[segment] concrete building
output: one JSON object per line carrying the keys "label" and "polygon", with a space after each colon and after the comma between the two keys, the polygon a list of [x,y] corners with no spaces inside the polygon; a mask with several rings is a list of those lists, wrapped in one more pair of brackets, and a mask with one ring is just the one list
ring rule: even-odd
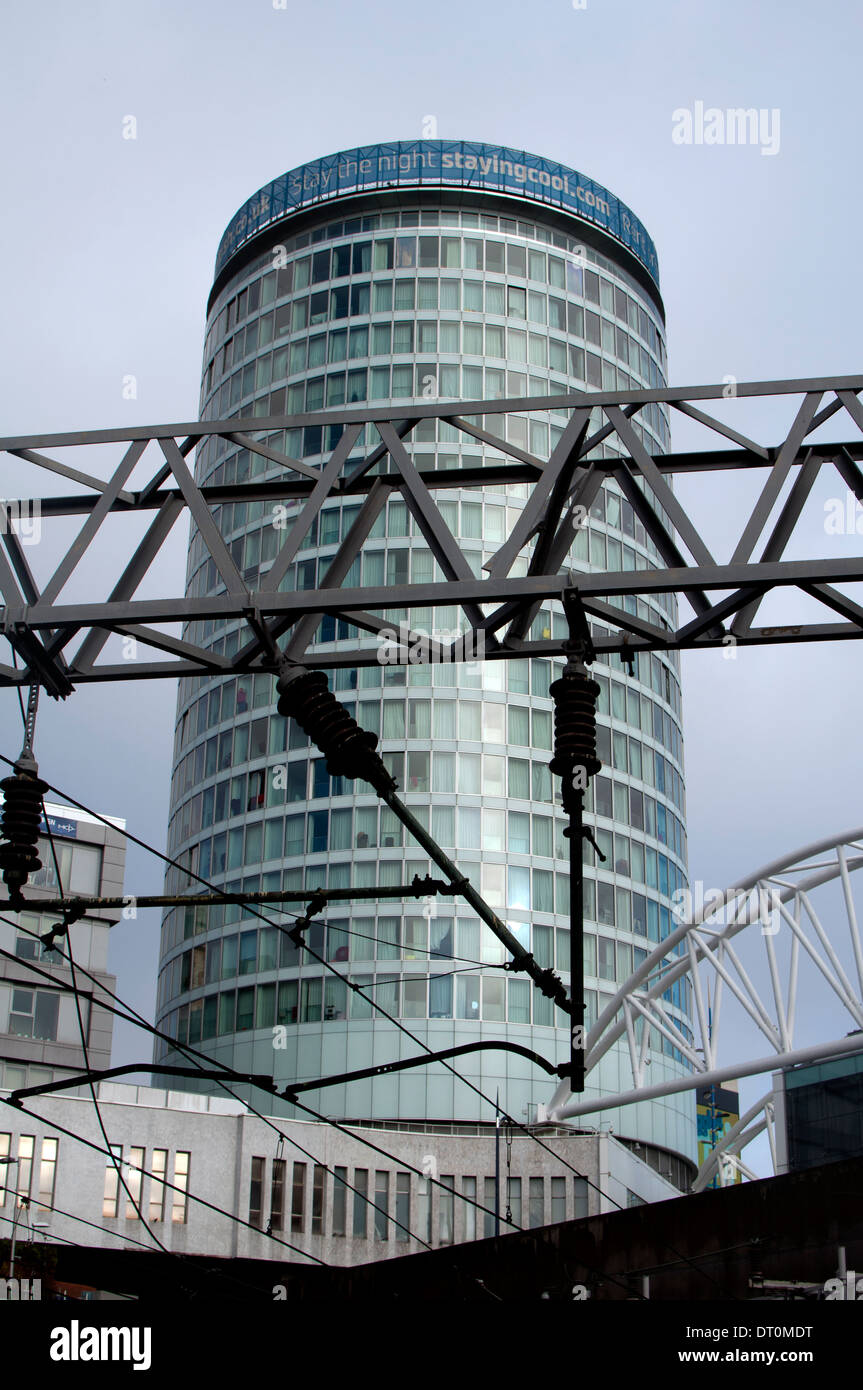
{"label": "concrete building", "polygon": [[[637,218],[614,195],[572,170],[521,152],[467,142],[417,141],[345,152],[296,169],[255,194],[232,221],[220,246],[208,311],[201,394],[202,419],[310,413],[353,404],[509,397],[665,383],[664,315],[653,245]],[[363,727],[379,735],[382,755],[413,809],[542,965],[569,974],[568,848],[551,778],[552,703],[548,689],[562,662],[525,660],[331,669],[331,686]],[[395,885],[429,871],[429,862],[365,784],[332,779],[300,730],[277,715],[269,674],[180,680],[168,849],[192,870],[220,887],[260,889]],[[324,968],[303,962],[284,934],[238,908],[207,909],[190,905],[167,912],[162,930],[156,1021],[167,1033],[242,1071],[301,1081],[416,1054],[421,1049]],[[605,863],[588,850],[585,955],[589,1022],[671,926],[672,895],[687,882],[679,662],[675,653],[640,658],[635,672],[599,661],[598,747],[605,768],[592,784],[589,813]],[[433,1049],[507,1037],[557,1061],[568,1053],[569,1023],[525,978],[502,972],[503,948],[463,904],[438,900],[432,910],[390,902],[330,911],[309,930],[309,943]],[[510,1114],[530,1120],[549,1095],[548,1081],[525,1059],[492,1050],[459,1063],[486,1100],[439,1065],[326,1090],[314,1101],[327,1115],[390,1123],[493,1124],[496,1091]],[[650,567],[658,553],[615,483],[607,482],[567,561],[576,570]],[[346,582],[393,585],[439,573],[403,500],[391,498]],[[629,1107],[612,1122],[656,1164],[693,1172],[698,1149],[692,1094]],[[434,496],[477,574],[526,502],[521,484],[497,493],[455,490]],[[250,582],[270,568],[280,540],[275,514],[256,502],[214,508],[235,563]],[[279,587],[300,590],[318,584],[359,505],[330,503]],[[444,423],[427,420],[405,442],[416,465],[461,466],[499,453]],[[211,485],[283,475],[283,468],[215,435],[197,450],[196,478]],[[568,413],[536,412],[508,417],[509,442],[544,457],[561,437]],[[334,447],[342,426],[305,424],[267,436],[271,446],[314,466]],[[193,640],[230,659],[244,641],[240,624],[199,621],[190,628]],[[222,582],[192,526],[187,583],[189,595],[214,594]],[[310,651],[317,662],[371,637],[326,618]],[[679,1077],[687,1065],[669,1037],[650,1037],[651,1080]],[[650,405],[635,426],[651,453],[668,448],[665,411]],[[460,626],[456,607],[411,613],[415,630],[450,635]],[[595,1092],[619,1090],[626,1044],[620,1043],[590,1080]],[[633,613],[668,626],[674,600],[662,595],[632,602]],[[682,1034],[692,1040],[687,981],[668,1000]],[[531,633],[566,633],[564,615],[551,603],[538,614]],[[348,471],[379,438],[369,425],[347,463]],[[168,890],[194,891],[186,875],[171,869]],[[274,1050],[273,1029],[282,1027],[285,1045]]]}
{"label": "concrete building", "polygon": [[[483,1238],[494,1233],[495,1137],[485,1126],[461,1126],[461,1133],[356,1127],[358,1138],[320,1123],[277,1120],[283,1138],[240,1103],[224,1098],[102,1082],[97,1089],[103,1120],[126,1181],[144,1217],[171,1252],[290,1263],[309,1256],[333,1265],[353,1265]],[[30,1220],[44,1239],[56,1238],[99,1249],[156,1248],[118,1178],[115,1164],[98,1151],[104,1144],[90,1097],[60,1094],[29,1103],[44,1120],[0,1106],[0,1155],[31,1144],[37,1154],[48,1154],[32,1187]],[[608,1133],[577,1136],[553,1130],[542,1132],[548,1153],[528,1137],[514,1135],[509,1153],[505,1134],[500,1137],[501,1234],[675,1197],[679,1191]],[[8,1235],[14,1215],[12,1190],[0,1190],[0,1235]],[[363,1139],[399,1155],[393,1162],[363,1144]],[[95,1147],[78,1143],[62,1131],[69,1130]]]}
{"label": "concrete building", "polygon": [[[0,956],[0,1085],[9,1090],[53,1081],[84,1070],[85,1062],[77,1011],[70,987],[73,976],[58,954],[36,939],[61,919],[59,912],[41,913],[38,902],[62,896],[89,895],[118,896],[123,894],[125,854],[124,820],[108,816],[109,826],[83,811],[46,801],[46,808],[60,875],[59,885],[45,823],[37,845],[42,867],[23,887],[28,910],[11,915],[5,885],[0,885],[0,948],[14,956]],[[95,909],[69,928],[73,961],[113,991],[117,980],[108,971],[109,932],[119,913]],[[82,1014],[91,1068],[110,1066],[113,1017],[100,1003],[100,991],[85,977],[79,977]]]}

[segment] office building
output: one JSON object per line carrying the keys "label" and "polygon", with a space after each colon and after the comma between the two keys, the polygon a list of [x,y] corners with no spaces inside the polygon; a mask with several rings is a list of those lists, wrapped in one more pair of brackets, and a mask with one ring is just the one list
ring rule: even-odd
{"label": "office building", "polygon": [[[480,1239],[495,1234],[495,1133],[478,1125],[472,1134],[387,1133],[368,1125],[351,1134],[317,1122],[279,1120],[277,1129],[228,1097],[105,1082],[96,1091],[114,1158],[106,1159],[101,1131],[89,1093],[61,1094],[39,1103],[37,1118],[0,1106],[0,1156],[36,1150],[37,1162],[23,1168],[18,1190],[32,1203],[21,1233],[22,1244],[34,1228],[39,1238],[103,1250],[155,1249],[146,1226],[174,1253],[295,1263],[307,1257],[334,1265],[354,1265]],[[527,1136],[499,1134],[501,1235],[678,1196],[676,1188],[609,1134],[573,1137],[547,1132],[543,1151]],[[8,1236],[15,1217],[15,1178],[4,1185],[5,1168],[0,1165],[0,1237]]]}
{"label": "office building", "polygon": [[858,1158],[863,1152],[863,1050],[785,1069],[773,1077],[775,1101],[775,1124],[777,1140],[777,1173],[793,1172],[845,1159]]}
{"label": "office building", "polygon": [[[465,142],[416,141],[343,152],[291,171],[254,195],[231,222],[220,247],[208,306],[201,395],[202,419],[293,416],[356,406],[528,396],[662,386],[666,378],[665,330],[655,251],[641,223],[614,195],[570,169],[521,152]],[[336,667],[331,687],[379,745],[410,806],[534,955],[569,981],[568,848],[551,773],[552,709],[549,688],[563,661],[525,658],[511,661]],[[429,871],[428,859],[366,785],[334,779],[298,727],[277,715],[271,674],[180,680],[171,800],[169,853],[216,886],[249,889],[392,886]],[[165,1032],[240,1070],[304,1081],[411,1055],[422,1050],[320,964],[303,962],[286,935],[240,908],[189,905],[165,913],[156,1018]],[[600,686],[598,749],[604,768],[591,787],[589,815],[606,862],[588,861],[585,966],[589,1021],[672,927],[672,895],[687,882],[679,664],[675,653],[642,655],[632,678],[618,659],[592,667]],[[503,948],[463,902],[387,902],[334,907],[309,928],[309,943],[432,1049],[509,1037],[558,1062],[569,1054],[568,1020],[522,976],[503,972]],[[440,1064],[312,1093],[310,1103],[329,1116],[444,1128],[493,1123],[496,1092],[511,1115],[531,1121],[551,1082],[523,1058],[491,1051],[458,1061],[485,1100]],[[393,586],[442,576],[403,499],[393,494],[345,583]],[[616,484],[607,481],[567,559],[573,570],[647,568],[658,554]],[[684,1182],[698,1155],[693,1094],[630,1107],[611,1118],[616,1132]],[[527,486],[435,491],[435,499],[477,576],[526,503]],[[238,501],[214,507],[215,520],[250,591],[270,568],[282,537],[272,505]],[[279,587],[316,588],[359,508],[359,500],[328,503]],[[405,440],[417,466],[457,467],[501,454],[443,421],[423,420]],[[197,449],[196,478],[213,486],[284,476],[284,467],[214,435]],[[489,432],[546,459],[568,421],[563,409],[486,417]],[[342,427],[312,422],[268,433],[271,447],[316,467],[335,445]],[[327,617],[308,655],[316,664],[374,638]],[[242,624],[195,621],[189,635],[221,657],[234,657],[247,638]],[[222,581],[192,525],[186,591],[195,597],[219,592]],[[652,1033],[651,1083],[681,1075],[686,1065],[673,1038]],[[669,447],[667,412],[653,404],[636,416],[636,429],[651,454]],[[464,625],[455,606],[409,614],[415,631],[450,635]],[[589,1088],[615,1091],[628,1085],[623,1041],[603,1061]],[[662,594],[626,602],[631,613],[667,626],[675,621],[674,598]],[[691,1041],[689,982],[679,981],[668,1001],[682,1037]],[[563,613],[546,603],[531,629],[534,636],[566,634]],[[348,471],[380,438],[368,424],[348,462]],[[192,879],[170,870],[167,885],[192,893]],[[614,439],[596,446],[594,458],[615,457]]]}
{"label": "office building", "polygon": [[[55,1081],[85,1070],[85,1056],[75,999],[70,990],[73,975],[58,953],[38,939],[62,919],[59,912],[41,912],[38,903],[66,895],[122,896],[125,858],[124,820],[106,816],[108,825],[83,811],[46,801],[47,826],[44,821],[37,845],[41,867],[24,886],[27,909],[11,915],[5,885],[0,898],[0,946],[14,957],[0,956],[0,1084],[8,1090]],[[108,971],[109,933],[121,912],[93,909],[69,928],[73,962],[113,992],[117,980]],[[104,1006],[105,997],[90,978],[79,976],[79,995],[90,1066],[94,1069],[110,1066],[113,1016]],[[56,942],[62,952],[66,949],[63,937]],[[50,826],[53,850],[47,832]]]}

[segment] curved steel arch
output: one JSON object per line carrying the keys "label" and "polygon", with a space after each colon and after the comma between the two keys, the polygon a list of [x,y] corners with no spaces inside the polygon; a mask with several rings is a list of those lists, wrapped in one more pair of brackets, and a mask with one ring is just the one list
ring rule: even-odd
{"label": "curved steel arch", "polygon": [[[850,884],[850,874],[863,866],[863,827],[840,835],[827,837],[775,860],[721,893],[711,894],[696,912],[686,912],[679,926],[655,948],[616,993],[587,1035],[586,1062],[588,1074],[620,1038],[626,1036],[633,1076],[632,1090],[591,1100],[574,1099],[566,1081],[559,1085],[545,1113],[551,1122],[621,1106],[859,1048],[862,1039],[846,1036],[812,1047],[794,1048],[798,977],[801,947],[826,981],[858,1030],[863,1030],[863,951]],[[717,1065],[718,1037],[723,993],[726,986],[767,1039],[772,1051],[763,1057],[722,1067]],[[841,881],[856,982],[852,984],[809,898],[814,889],[837,879]],[[646,1087],[644,1080],[649,1040],[654,1029],[667,1037],[693,1067],[688,1076]],[[739,931],[760,924],[772,994],[768,1005],[761,997],[731,943]],[[706,1185],[726,1154],[730,1157],[766,1127],[772,1143],[771,1117],[756,1119],[773,1102],[771,1091],[725,1137],[700,1185]],[[662,995],[684,974],[691,980],[695,1022],[702,1046],[688,1042]],[[792,934],[787,986],[783,991],[773,938],[783,922]],[[701,966],[706,966],[715,976],[712,1014],[708,1009]]]}

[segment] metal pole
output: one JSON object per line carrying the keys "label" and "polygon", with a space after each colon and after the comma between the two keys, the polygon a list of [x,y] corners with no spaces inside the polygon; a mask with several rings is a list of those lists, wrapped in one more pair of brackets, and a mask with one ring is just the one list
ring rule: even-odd
{"label": "metal pole", "polygon": [[499,1107],[499,1087],[496,1093],[495,1153],[495,1236],[499,1236],[500,1232],[500,1131],[501,1113]]}
{"label": "metal pole", "polygon": [[[20,1207],[16,1205],[12,1231],[10,1261],[10,1279],[14,1278],[15,1251],[17,1224]],[[4,1158],[0,1160],[0,1165],[8,1167],[17,1167],[20,1160],[13,1158]],[[14,1190],[14,1196],[16,1203],[19,1195],[17,1189],[17,1173],[16,1175],[16,1186]],[[3,1190],[8,1190],[8,1186]]]}
{"label": "metal pole", "polygon": [[[71,900],[83,910],[128,908],[132,903],[136,907],[184,906],[188,907],[235,904],[277,904],[285,902],[308,902],[313,896],[326,902],[408,898],[435,895],[449,889],[449,883],[426,876],[422,879],[417,876],[410,884],[366,888],[349,886],[343,889],[306,888],[299,890],[279,890],[229,893],[217,891],[168,895],[78,896]],[[41,899],[23,899],[27,906],[42,912],[61,912],[70,906],[70,898]],[[0,898],[0,910],[8,905]]]}
{"label": "metal pole", "polygon": [[585,1086],[586,1064],[584,1015],[585,1008],[584,987],[584,960],[583,793],[571,794],[568,833],[570,841],[570,879],[571,981],[570,988],[571,1010],[571,1067],[570,1086],[573,1093],[583,1093]]}
{"label": "metal pole", "polygon": [[15,1258],[17,1227],[21,1206],[16,1206],[12,1232],[10,1260],[10,1279],[14,1278]]}

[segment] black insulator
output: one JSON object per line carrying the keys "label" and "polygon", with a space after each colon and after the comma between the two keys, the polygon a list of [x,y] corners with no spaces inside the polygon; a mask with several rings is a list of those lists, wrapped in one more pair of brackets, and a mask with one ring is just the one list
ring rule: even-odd
{"label": "black insulator", "polygon": [[550,685],[550,694],[554,700],[554,755],[549,768],[554,774],[568,779],[575,768],[583,768],[588,779],[596,774],[602,765],[596,754],[596,705],[601,687],[582,669],[568,663],[562,676]]}
{"label": "black insulator", "polygon": [[331,776],[343,776],[351,779],[362,778],[368,781],[379,791],[395,789],[395,783],[376,751],[378,740],[375,734],[362,729],[330,690],[327,678],[323,672],[295,668],[281,673],[277,683],[279,696],[277,706],[279,714],[294,719],[325,757],[327,770]]}
{"label": "black insulator", "polygon": [[19,759],[15,774],[0,781],[4,797],[3,809],[0,818],[0,834],[4,842],[0,847],[0,868],[11,897],[16,897],[30,876],[42,866],[36,849],[42,815],[42,798],[48,787],[34,773],[21,767]]}

